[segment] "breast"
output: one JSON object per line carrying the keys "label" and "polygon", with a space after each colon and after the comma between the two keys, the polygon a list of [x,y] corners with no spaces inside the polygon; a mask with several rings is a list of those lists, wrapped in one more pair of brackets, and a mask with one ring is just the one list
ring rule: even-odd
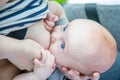
{"label": "breast", "polygon": [[40,21],[36,23],[35,24],[28,28],[25,38],[30,39],[31,39],[37,42],[45,48],[48,49],[50,41],[50,32],[46,30],[46,29],[43,24],[43,21]]}

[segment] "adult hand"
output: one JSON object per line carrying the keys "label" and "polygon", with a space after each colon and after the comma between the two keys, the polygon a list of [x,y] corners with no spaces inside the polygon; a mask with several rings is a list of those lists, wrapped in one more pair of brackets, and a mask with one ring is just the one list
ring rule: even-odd
{"label": "adult hand", "polygon": [[7,55],[9,56],[7,57],[9,61],[13,63],[15,65],[22,70],[27,69],[25,70],[29,70],[29,71],[33,69],[33,59],[36,58],[40,59],[41,57],[41,50],[42,46],[41,46],[36,42],[32,40],[28,39],[24,40],[21,40],[19,43],[19,47],[17,51]]}
{"label": "adult hand", "polygon": [[85,76],[81,75],[78,71],[69,69],[65,67],[59,67],[60,70],[64,73],[66,77],[72,80],[89,80],[87,79],[95,80],[99,80],[100,74],[97,72],[95,72],[91,75],[93,76]]}

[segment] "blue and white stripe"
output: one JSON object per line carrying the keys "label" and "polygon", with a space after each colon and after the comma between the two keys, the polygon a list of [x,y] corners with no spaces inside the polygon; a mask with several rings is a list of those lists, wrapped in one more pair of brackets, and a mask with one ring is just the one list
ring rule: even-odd
{"label": "blue and white stripe", "polygon": [[21,29],[28,27],[33,24],[37,21],[38,21],[45,18],[48,12],[48,9],[47,0],[14,0],[14,1],[5,5],[4,7],[0,8],[0,34],[4,34],[4,35],[9,33],[9,32]]}

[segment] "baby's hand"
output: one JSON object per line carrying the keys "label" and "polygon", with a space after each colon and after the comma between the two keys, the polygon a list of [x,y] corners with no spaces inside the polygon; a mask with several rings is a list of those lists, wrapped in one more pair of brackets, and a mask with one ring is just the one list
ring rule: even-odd
{"label": "baby's hand", "polygon": [[51,74],[55,69],[55,59],[53,55],[51,55],[51,53],[49,51],[41,49],[43,50],[41,50],[42,52],[42,59],[41,60],[35,59],[34,60],[34,73],[33,73],[35,78],[37,79],[35,80],[46,80]]}
{"label": "baby's hand", "polygon": [[45,20],[44,21],[45,28],[49,31],[51,31],[54,26],[55,26],[55,22],[58,21],[58,16],[55,15],[51,13],[48,13],[48,14]]}

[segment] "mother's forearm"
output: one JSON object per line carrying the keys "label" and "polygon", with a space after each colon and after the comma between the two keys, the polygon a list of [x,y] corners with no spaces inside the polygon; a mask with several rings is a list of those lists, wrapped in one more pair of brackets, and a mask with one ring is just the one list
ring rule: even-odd
{"label": "mother's forearm", "polygon": [[15,52],[17,52],[19,49],[20,51],[19,40],[12,38],[2,35],[0,35],[0,59],[5,59],[9,57],[7,56],[9,56]]}

